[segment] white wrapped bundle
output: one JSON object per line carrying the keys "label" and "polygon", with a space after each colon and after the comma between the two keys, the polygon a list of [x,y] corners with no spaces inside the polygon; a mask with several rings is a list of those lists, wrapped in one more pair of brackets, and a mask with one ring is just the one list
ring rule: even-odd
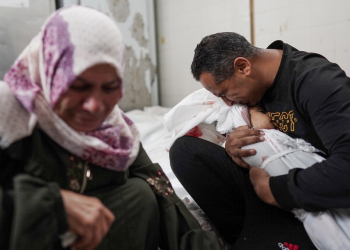
{"label": "white wrapped bundle", "polygon": [[[205,89],[204,88],[194,92],[185,98],[168,112],[164,117],[164,126],[171,133],[172,141],[165,147],[169,149],[176,139],[187,134],[196,137],[210,141],[218,145],[222,146],[225,139],[224,135],[229,133],[234,129],[242,125],[246,125],[249,120],[243,120],[248,119],[249,115],[247,107],[243,105],[235,105],[230,107],[225,104],[221,98],[217,97]],[[190,130],[196,130],[195,134]],[[239,112],[239,116],[235,115]]]}
{"label": "white wrapped bundle", "polygon": [[276,176],[288,173],[289,170],[297,167],[300,168],[306,168],[318,162],[320,162],[325,159],[314,152],[320,152],[314,147],[312,145],[301,139],[294,139],[283,133],[277,130],[265,129],[261,129],[265,134],[265,141],[242,147],[242,149],[255,149],[258,153],[255,155],[243,158],[249,165],[261,168],[268,172],[272,176]]}
{"label": "white wrapped bundle", "polygon": [[[294,139],[278,131],[272,130],[263,130],[265,133],[265,141],[244,147],[243,149],[253,148],[257,151],[256,155],[243,158],[249,165],[261,168],[268,172],[272,176],[287,174],[290,169],[297,168],[307,168],[325,159],[313,152],[317,151],[313,146],[300,139]],[[294,209],[293,211],[298,219],[302,221],[305,229],[315,246],[319,249],[328,249],[341,250],[350,248],[350,208],[341,208],[337,209],[330,209],[320,212],[307,212],[302,209]]]}

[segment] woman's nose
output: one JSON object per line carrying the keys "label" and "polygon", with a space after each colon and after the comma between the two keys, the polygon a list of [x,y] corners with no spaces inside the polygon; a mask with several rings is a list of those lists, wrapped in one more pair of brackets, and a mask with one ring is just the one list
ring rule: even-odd
{"label": "woman's nose", "polygon": [[83,109],[91,113],[92,114],[98,114],[104,111],[105,107],[104,108],[103,98],[97,95],[90,95],[92,96],[88,96],[88,98],[86,98],[83,104]]}

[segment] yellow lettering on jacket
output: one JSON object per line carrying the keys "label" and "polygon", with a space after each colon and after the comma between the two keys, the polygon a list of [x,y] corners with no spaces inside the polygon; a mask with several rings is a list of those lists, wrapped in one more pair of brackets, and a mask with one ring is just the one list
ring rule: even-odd
{"label": "yellow lettering on jacket", "polygon": [[273,122],[276,127],[283,132],[291,132],[295,131],[295,124],[297,121],[297,120],[294,116],[294,111],[292,110],[288,112],[282,111],[284,112],[270,112],[270,115]]}

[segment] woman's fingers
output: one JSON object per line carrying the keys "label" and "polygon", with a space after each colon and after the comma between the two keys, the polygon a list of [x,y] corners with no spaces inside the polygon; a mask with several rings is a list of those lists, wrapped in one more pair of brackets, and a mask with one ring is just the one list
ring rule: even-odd
{"label": "woman's fingers", "polygon": [[69,227],[69,230],[77,233],[80,237],[77,241],[70,246],[70,247],[78,250],[83,249],[91,250],[97,247],[101,242],[107,233],[115,218],[113,214],[99,199],[79,194],[66,190],[61,190],[61,194],[63,199]]}
{"label": "woman's fingers", "polygon": [[[94,249],[100,244],[104,237],[108,232],[109,228],[108,222],[102,214],[98,214],[95,218],[92,217],[90,221],[86,222],[84,230],[81,234],[81,237],[73,244],[70,247],[76,250],[90,250]],[[89,215],[93,216],[94,211]]]}

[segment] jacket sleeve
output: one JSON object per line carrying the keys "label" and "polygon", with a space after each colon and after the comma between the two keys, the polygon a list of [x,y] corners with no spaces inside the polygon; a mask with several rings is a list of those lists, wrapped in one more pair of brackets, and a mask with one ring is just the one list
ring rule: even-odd
{"label": "jacket sleeve", "polygon": [[68,225],[62,199],[60,193],[60,186],[55,182],[49,182],[29,174],[24,173],[24,166],[26,163],[26,158],[24,152],[28,151],[26,145],[25,141],[18,141],[5,150],[0,150],[0,171],[1,175],[0,180],[0,249],[54,249],[55,244],[60,244],[59,236],[68,229]]}
{"label": "jacket sleeve", "polygon": [[[63,203],[59,190],[59,186],[55,182],[47,183],[40,179],[26,174],[19,174],[14,179],[14,189],[8,192],[0,191],[1,195],[0,225],[1,235],[1,249],[44,249],[53,249],[56,244],[60,244],[59,239],[59,235],[63,234],[68,228],[66,217],[64,210]],[[12,218],[11,226],[5,226],[7,218]],[[3,236],[8,235],[7,241]],[[48,229],[51,233],[48,234]]]}
{"label": "jacket sleeve", "polygon": [[326,66],[317,68],[305,73],[297,79],[299,86],[298,92],[296,93],[298,106],[300,110],[304,113],[313,125],[318,136],[329,153],[329,157],[323,162],[315,164],[306,170],[298,169],[291,170],[287,176],[271,177],[270,181],[270,185],[277,202],[284,208],[289,209],[292,207],[303,208],[308,211],[320,211],[329,208],[339,208],[350,207],[350,126],[350,80],[340,68],[335,64],[329,64]]}

